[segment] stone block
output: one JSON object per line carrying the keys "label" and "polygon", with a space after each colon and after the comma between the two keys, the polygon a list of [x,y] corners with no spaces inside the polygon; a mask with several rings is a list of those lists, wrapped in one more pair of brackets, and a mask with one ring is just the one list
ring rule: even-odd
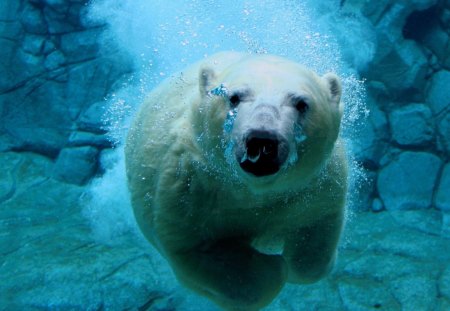
{"label": "stone block", "polygon": [[[67,57],[70,62],[78,62],[84,60],[91,59],[97,55],[98,48],[99,29],[92,29],[83,31],[67,33],[61,36],[61,49]],[[80,53],[81,50],[84,53]]]}
{"label": "stone block", "polygon": [[436,305],[438,294],[435,282],[431,276],[423,276],[412,275],[392,281],[391,285],[391,289],[396,300],[400,302],[403,310],[418,310],[429,311],[436,310]]}
{"label": "stone block", "polygon": [[0,176],[0,204],[5,201],[11,198],[15,191],[17,185],[15,180],[14,175],[16,169],[21,160],[20,154],[16,153],[8,152],[2,152],[0,155],[0,163],[2,163],[2,173]]}
{"label": "stone block", "polygon": [[[0,153],[3,152],[7,152],[13,149],[16,144],[16,142],[14,138],[4,129],[3,130],[0,126]],[[0,121],[1,123],[1,119]]]}
{"label": "stone block", "polygon": [[434,55],[436,55],[440,62],[443,64],[447,56],[447,45],[449,40],[449,36],[442,28],[438,27],[434,27],[431,31],[428,32],[423,40],[423,44],[427,47],[432,51]]}
{"label": "stone block", "polygon": [[395,110],[390,113],[389,117],[393,140],[398,144],[404,146],[424,146],[434,140],[434,124],[431,111],[425,104],[411,104]]}
{"label": "stone block", "polygon": [[67,183],[81,185],[85,184],[95,175],[98,165],[98,157],[99,153],[98,149],[88,146],[83,147],[65,148],[60,152],[54,167],[53,177],[58,180]]}
{"label": "stone block", "polygon": [[64,131],[57,128],[52,128],[38,127],[35,123],[31,126],[20,126],[20,128],[12,128],[10,132],[15,145],[10,148],[19,151],[29,151],[44,155],[53,159],[66,144],[68,135],[67,131]]}
{"label": "stone block", "polygon": [[450,212],[450,164],[446,164],[446,165],[443,170],[435,198],[435,206],[439,209],[446,212]]}
{"label": "stone block", "polygon": [[93,60],[80,63],[70,67],[69,70],[69,80],[73,82],[67,85],[68,98],[71,98],[71,105],[79,108],[75,111],[78,113],[70,115],[75,119],[79,118],[79,114],[84,112],[88,107],[87,103],[93,103],[103,101],[112,87],[113,83],[120,81],[124,74],[130,70],[126,63],[121,60],[117,54],[112,58],[100,57]]}
{"label": "stone block", "polygon": [[77,122],[78,128],[81,130],[96,133],[105,133],[105,125],[103,121],[103,117],[105,113],[105,108],[106,102],[101,101],[91,105],[86,111],[84,111]]}
{"label": "stone block", "polygon": [[25,32],[33,34],[39,34],[43,35],[47,34],[48,30],[48,26],[43,13],[37,6],[33,6],[28,3],[22,11],[20,20]]}
{"label": "stone block", "polygon": [[70,147],[89,146],[93,146],[99,148],[99,149],[112,148],[113,146],[112,142],[108,139],[107,135],[100,135],[88,132],[84,132],[80,131],[80,132],[73,132],[69,138],[68,144]]}
{"label": "stone block", "polygon": [[441,114],[443,111],[447,110],[450,105],[450,98],[449,94],[450,82],[450,71],[445,70],[441,70],[434,74],[430,80],[426,88],[426,101],[430,106],[434,114],[437,115]]}
{"label": "stone block", "polygon": [[379,198],[375,198],[372,203],[372,207],[371,208],[373,212],[380,212],[384,210],[384,207],[382,202]]}
{"label": "stone block", "polygon": [[[430,210],[412,210],[406,211],[402,210],[396,211],[390,211],[388,216],[392,217],[395,222],[399,228],[408,228],[412,230],[416,230],[422,233],[422,234],[439,236],[441,232],[442,220],[442,213],[434,208]],[[427,241],[423,241],[423,243],[428,243],[426,242],[433,239],[427,239]]]}
{"label": "stone block", "polygon": [[[447,43],[445,52],[445,56],[442,65],[446,70],[450,70],[450,39]],[[449,32],[450,34],[450,30],[449,28]]]}
{"label": "stone block", "polygon": [[86,3],[86,1],[78,1],[76,2],[72,2],[67,13],[67,20],[70,24],[75,25],[77,25],[80,29],[89,28],[91,27],[86,27],[82,22],[83,18],[87,15],[91,6]]}
{"label": "stone block", "polygon": [[360,12],[371,21],[374,25],[383,26],[391,31],[399,32],[403,26],[406,18],[414,11],[422,11],[429,8],[437,3],[438,0],[403,0],[395,1],[387,0],[375,1],[347,0],[344,2],[344,9],[358,13]]}
{"label": "stone block", "polygon": [[367,73],[369,77],[377,80],[383,82],[386,86],[394,95],[398,96],[403,94],[411,97],[417,93],[421,92],[426,82],[425,78],[428,70],[428,61],[422,50],[417,43],[411,40],[406,40],[396,43],[391,41],[379,44],[378,49],[383,49],[383,52],[378,51],[372,63],[369,67],[370,69]]}
{"label": "stone block", "polygon": [[414,152],[408,151],[402,153],[395,159],[382,169],[378,175],[377,186],[380,197],[383,202],[386,209],[391,210],[425,209],[431,207],[434,189],[436,188],[437,178],[442,162],[439,157],[433,154],[424,152]]}
{"label": "stone block", "polygon": [[55,43],[52,39],[48,38],[44,43],[43,52],[43,54],[47,55],[57,50],[57,48]]}
{"label": "stone block", "polygon": [[14,150],[26,151],[27,150],[37,152],[53,158],[57,156],[60,150],[66,143],[72,127],[73,121],[70,117],[70,112],[73,106],[66,96],[66,84],[42,79],[34,79],[29,81],[24,87],[14,92],[8,93],[3,97],[4,109],[1,118],[2,126],[8,129],[7,133],[13,138],[14,146]]}
{"label": "stone block", "polygon": [[[8,23],[13,22],[16,18],[19,11],[21,5],[21,1],[7,1],[3,0],[5,1],[0,1],[0,21]],[[3,36],[3,32],[0,31],[0,32]],[[1,27],[0,30],[2,30]]]}
{"label": "stone block", "polygon": [[65,0],[45,0],[46,3],[49,7],[58,12],[63,13],[67,12],[70,6],[70,2]]}
{"label": "stone block", "polygon": [[61,67],[65,64],[66,64],[66,57],[61,51],[57,50],[48,55],[45,59],[44,66],[47,70],[52,71],[57,69]]}
{"label": "stone block", "polygon": [[40,35],[27,34],[24,38],[23,40],[22,47],[25,52],[28,53],[35,55],[38,55],[42,53],[43,48],[45,40],[45,37]]}
{"label": "stone block", "polygon": [[16,75],[16,79],[22,82],[28,80],[32,77],[41,74],[44,70],[42,66],[44,59],[42,55],[35,55],[28,53],[21,49],[22,50],[18,50],[15,56],[16,58],[11,61],[13,68],[11,68],[11,72],[14,72]]}
{"label": "stone block", "polygon": [[449,239],[450,239],[450,213],[448,212],[443,212],[442,215],[442,220],[441,235],[446,238]]}
{"label": "stone block", "polygon": [[450,300],[450,265],[448,265],[441,275],[439,282],[439,290],[441,294],[445,297]]}
{"label": "stone block", "polygon": [[59,35],[74,31],[80,29],[79,25],[70,23],[67,18],[68,14],[67,16],[68,7],[65,7],[65,12],[63,9],[62,11],[56,10],[48,6],[46,6],[43,11],[48,25],[48,32],[51,34],[55,34]]}
{"label": "stone block", "polygon": [[[404,3],[404,1],[397,1],[393,2],[389,1],[383,9],[383,11],[378,11],[379,16],[375,22],[379,33],[382,33],[388,37],[393,43],[397,43],[401,40],[402,36],[402,30],[404,25],[406,21],[407,16],[414,10],[412,6]],[[370,5],[373,6],[377,6],[376,2],[368,1],[366,2],[372,2]]]}
{"label": "stone block", "polygon": [[[343,310],[374,310],[378,309],[395,310],[401,309],[400,305],[391,294],[388,289],[381,286],[376,286],[377,283],[371,280],[364,279],[359,281],[355,280],[353,282],[343,281],[339,282],[338,288],[341,299],[344,306]],[[361,290],[361,286],[364,281],[365,285],[365,290]]]}
{"label": "stone block", "polygon": [[14,86],[18,81],[21,77],[15,71],[10,64],[15,60],[19,45],[12,41],[7,39],[0,38],[0,47],[1,45],[0,54],[0,94],[1,94],[10,89],[14,87]]}
{"label": "stone block", "polygon": [[436,121],[438,125],[438,136],[439,148],[448,155],[450,155],[450,104],[443,113],[436,118]]}
{"label": "stone block", "polygon": [[372,1],[363,1],[353,0],[353,2],[358,2],[362,4],[362,13],[375,23],[378,21],[387,10],[388,7],[391,2],[388,0],[383,0],[376,3]]}
{"label": "stone block", "polygon": [[426,101],[433,113],[438,130],[440,149],[449,154],[450,154],[450,97],[448,93],[450,82],[450,71],[446,70],[441,70],[433,75],[426,89]]}

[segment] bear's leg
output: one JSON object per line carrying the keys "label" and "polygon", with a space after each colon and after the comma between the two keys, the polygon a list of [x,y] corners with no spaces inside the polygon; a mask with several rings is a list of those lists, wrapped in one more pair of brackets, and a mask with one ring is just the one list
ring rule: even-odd
{"label": "bear's leg", "polygon": [[220,241],[205,249],[191,251],[172,255],[170,259],[178,279],[188,287],[211,299],[227,310],[258,310],[271,302],[283,287],[287,276],[287,267],[281,255],[268,255],[262,254],[251,248],[247,242],[243,242],[236,238],[231,238]]}
{"label": "bear's leg", "polygon": [[312,283],[322,278],[332,269],[336,255],[336,250],[343,223],[343,215],[339,214],[326,217],[313,225],[309,227],[300,228],[289,235],[286,239],[283,254],[289,269],[288,282],[293,283]]}

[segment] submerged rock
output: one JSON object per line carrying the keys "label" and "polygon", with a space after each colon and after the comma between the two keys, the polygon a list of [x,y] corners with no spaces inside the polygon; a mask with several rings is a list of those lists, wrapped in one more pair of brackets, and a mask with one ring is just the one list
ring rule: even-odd
{"label": "submerged rock", "polygon": [[441,70],[433,75],[427,87],[426,92],[426,101],[430,106],[435,116],[441,115],[447,111],[449,111],[450,99],[449,93],[450,79],[450,71],[445,70]]}
{"label": "submerged rock", "polygon": [[[391,293],[384,287],[376,286],[375,282],[365,280],[363,281],[343,282],[339,284],[339,292],[342,299],[345,310],[370,310],[381,309],[394,310],[400,308],[400,304],[397,303]],[[364,291],[360,291],[363,286],[367,287]]]}
{"label": "submerged rock", "polygon": [[62,150],[57,159],[55,164],[53,176],[56,179],[71,184],[82,185],[88,182],[94,175],[97,169],[97,160],[99,153],[98,149],[90,146],[80,147],[66,148]]}
{"label": "submerged rock", "polygon": [[434,127],[431,110],[426,105],[420,104],[411,104],[404,107],[394,110],[389,116],[393,140],[398,144],[404,146],[420,146],[424,147],[434,139]]}
{"label": "submerged rock", "polygon": [[449,104],[446,111],[441,116],[437,118],[438,132],[438,138],[440,145],[440,149],[447,153],[447,155],[450,155],[450,134],[449,136],[450,130],[450,106]]}
{"label": "submerged rock", "polygon": [[450,81],[450,71],[442,70],[435,73],[427,86],[426,93],[426,101],[431,108],[437,125],[438,135],[439,148],[450,155],[450,98],[448,92]]}
{"label": "submerged rock", "polygon": [[433,193],[440,168],[442,163],[439,157],[433,154],[424,152],[414,152],[408,151],[402,153],[380,171],[378,178],[377,185],[380,197],[383,202],[386,209],[391,210],[424,209],[432,207]]}
{"label": "submerged rock", "polygon": [[96,134],[89,132],[79,131],[77,132],[73,132],[69,138],[68,142],[68,146],[72,147],[89,146],[93,146],[99,149],[112,148],[113,144],[110,139],[106,134]]}
{"label": "submerged rock", "polygon": [[447,213],[450,213],[450,164],[446,164],[446,165],[443,170],[437,190],[435,198],[435,204],[437,208]]}
{"label": "submerged rock", "polygon": [[[9,133],[14,135],[9,149],[22,152],[32,152],[44,155],[50,158],[55,158],[59,152],[66,144],[68,136],[68,132],[61,128],[59,129],[55,129],[44,127],[32,128],[16,128]],[[23,126],[21,122],[19,126]]]}
{"label": "submerged rock", "polygon": [[91,132],[99,134],[105,133],[105,124],[103,120],[105,113],[105,107],[106,103],[102,101],[93,104],[84,111],[81,115],[77,123],[79,129],[85,131]]}
{"label": "submerged rock", "polygon": [[[79,129],[102,134],[106,131],[100,129],[101,119],[98,114],[93,115],[89,113],[91,104],[101,102],[125,74],[131,72],[131,63],[119,51],[108,49],[108,54],[102,55],[98,45],[99,37],[106,28],[104,24],[91,25],[82,23],[86,18],[89,1],[83,0],[6,0],[0,2],[0,44],[2,48],[0,52],[0,103],[0,150],[5,151],[35,152],[55,159],[65,146],[95,146],[99,148],[108,148],[112,145],[99,135],[71,135]],[[85,183],[84,178],[77,177],[70,182]],[[71,178],[59,176],[65,180]],[[90,137],[93,142],[86,142]]]}
{"label": "submerged rock", "polygon": [[[427,33],[424,39],[424,45],[428,47],[438,59],[441,63],[445,63],[446,59],[447,59],[449,50],[448,51],[449,36],[445,30],[441,28],[437,27],[433,27],[433,29]],[[438,23],[438,21],[435,22]]]}
{"label": "submerged rock", "polygon": [[376,212],[380,212],[384,210],[384,206],[382,201],[379,198],[375,198],[372,203],[371,210],[372,208],[372,211]]}
{"label": "submerged rock", "polygon": [[366,72],[367,76],[373,79],[383,82],[393,95],[396,97],[402,96],[412,98],[417,94],[421,93],[426,81],[425,78],[428,71],[428,61],[423,51],[415,41],[407,40],[398,43],[390,41],[384,33],[379,33],[378,40],[380,44],[379,49],[382,49],[374,57],[373,65],[369,66],[370,70]]}
{"label": "submerged rock", "polygon": [[[101,29],[94,28],[96,29],[89,29],[81,31],[73,32],[66,33],[61,36],[61,49],[67,57],[69,62],[78,62],[83,61],[90,60],[96,57],[98,52],[98,41],[101,33]],[[80,54],[80,50],[84,52]]]}
{"label": "submerged rock", "polygon": [[23,46],[23,50],[27,53],[33,54],[34,55],[38,55],[42,53],[43,48],[45,41],[45,37],[41,35],[28,34],[25,37],[22,44]]}
{"label": "submerged rock", "polygon": [[378,27],[380,31],[384,30],[390,32],[392,36],[400,36],[401,32],[406,20],[411,13],[423,11],[432,7],[438,3],[438,0],[401,0],[393,2],[390,0],[384,0],[375,2],[373,1],[347,0],[341,2],[345,4],[345,9],[356,10],[368,18],[372,23]]}
{"label": "submerged rock", "polygon": [[51,71],[59,68],[66,64],[66,57],[61,51],[57,50],[53,52],[46,56],[44,66],[47,70]]}
{"label": "submerged rock", "polygon": [[448,265],[446,269],[443,272],[439,282],[439,290],[442,294],[444,296],[448,299],[450,300],[450,265]]}
{"label": "submerged rock", "polygon": [[21,157],[17,154],[13,153],[0,153],[0,163],[2,163],[2,173],[0,176],[0,204],[5,201],[11,198],[14,194],[16,190],[17,186],[17,181],[15,175],[18,165],[21,161]]}
{"label": "submerged rock", "polygon": [[26,1],[24,1],[25,7],[22,12],[21,17],[21,22],[25,32],[33,34],[38,34],[42,35],[46,34],[48,30],[48,26],[43,13],[41,9],[37,6],[32,5]]}
{"label": "submerged rock", "polygon": [[431,311],[435,310],[438,304],[436,298],[439,295],[436,287],[436,283],[433,277],[424,275],[420,276],[410,275],[393,281],[391,285],[391,289],[395,298],[401,305],[403,310],[416,310]]}

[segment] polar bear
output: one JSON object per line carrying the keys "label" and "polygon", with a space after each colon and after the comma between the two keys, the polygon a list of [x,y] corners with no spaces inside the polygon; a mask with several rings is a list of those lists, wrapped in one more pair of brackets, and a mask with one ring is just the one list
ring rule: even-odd
{"label": "polar bear", "polygon": [[224,52],[209,57],[168,79],[153,91],[137,113],[129,131],[125,151],[128,183],[135,217],[143,234],[169,262],[178,280],[192,290],[207,297],[223,308],[229,310],[257,310],[269,304],[277,295],[285,283],[311,283],[326,275],[335,260],[336,250],[344,219],[347,184],[347,166],[344,145],[338,138],[342,113],[340,80],[335,74],[329,73],[321,77],[297,63],[273,55],[252,55],[229,52]]}

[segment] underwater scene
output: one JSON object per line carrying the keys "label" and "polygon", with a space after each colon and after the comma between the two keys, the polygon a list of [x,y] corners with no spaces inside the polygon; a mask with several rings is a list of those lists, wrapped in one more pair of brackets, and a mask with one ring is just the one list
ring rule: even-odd
{"label": "underwater scene", "polygon": [[4,0],[0,1],[0,287],[0,310],[125,310],[182,311],[413,310],[445,311],[450,309],[450,0],[304,0],[226,0]]}

